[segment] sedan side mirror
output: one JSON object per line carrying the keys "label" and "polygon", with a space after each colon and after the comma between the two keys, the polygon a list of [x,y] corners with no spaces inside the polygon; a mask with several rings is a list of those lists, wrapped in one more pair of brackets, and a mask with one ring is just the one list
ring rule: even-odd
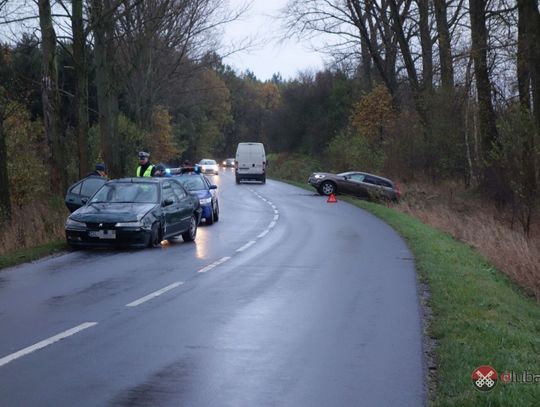
{"label": "sedan side mirror", "polygon": [[87,203],[88,202],[88,198],[86,196],[85,198],[81,198],[81,201],[83,205]]}
{"label": "sedan side mirror", "polygon": [[217,185],[211,185],[210,184],[209,189],[217,189],[218,188]]}
{"label": "sedan side mirror", "polygon": [[175,202],[172,199],[168,198],[163,201],[163,205],[164,207],[172,205]]}

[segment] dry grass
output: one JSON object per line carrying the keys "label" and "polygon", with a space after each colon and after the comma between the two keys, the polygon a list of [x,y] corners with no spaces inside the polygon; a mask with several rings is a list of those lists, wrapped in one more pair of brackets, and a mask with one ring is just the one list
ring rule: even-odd
{"label": "dry grass", "polygon": [[[512,222],[511,213],[498,210],[492,205],[469,193],[457,184],[448,184],[438,187],[422,184],[407,185],[405,198],[396,208],[414,216],[423,222],[447,232],[455,238],[472,246],[488,259],[498,268],[540,302],[540,235],[536,234],[528,238],[522,233],[520,225]],[[538,219],[537,224],[532,229],[538,231]]]}
{"label": "dry grass", "polygon": [[58,206],[51,207],[43,203],[34,203],[21,207],[14,207],[12,215],[12,219],[0,228],[0,256],[14,250],[40,245],[64,238],[64,224],[68,214],[67,208]]}

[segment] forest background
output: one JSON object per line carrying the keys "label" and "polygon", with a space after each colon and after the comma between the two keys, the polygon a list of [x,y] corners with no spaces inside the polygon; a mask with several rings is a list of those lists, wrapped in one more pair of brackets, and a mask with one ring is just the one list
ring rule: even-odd
{"label": "forest background", "polygon": [[530,292],[540,298],[539,172],[540,162],[540,16],[537,0],[290,0],[281,17],[285,37],[310,37],[322,33],[335,39],[326,50],[333,60],[322,72],[307,71],[284,81],[278,73],[270,80],[260,81],[251,71],[237,72],[222,62],[228,52],[220,41],[223,27],[240,17],[242,10],[230,10],[219,0],[10,0],[0,0],[0,22],[2,30],[0,53],[0,254],[62,238],[66,213],[62,200],[68,185],[90,172],[96,162],[106,162],[111,178],[134,174],[137,150],[151,151],[153,161],[175,166],[186,160],[233,157],[238,141],[263,141],[270,153],[270,170],[274,176],[304,182],[311,171],[365,170],[399,180],[406,192],[397,209],[409,212],[475,246]]}

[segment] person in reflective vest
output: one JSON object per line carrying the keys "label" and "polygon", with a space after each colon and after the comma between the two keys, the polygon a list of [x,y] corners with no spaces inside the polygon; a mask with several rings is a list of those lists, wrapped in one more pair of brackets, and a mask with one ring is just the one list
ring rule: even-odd
{"label": "person in reflective vest", "polygon": [[136,177],[149,177],[154,176],[156,170],[155,166],[151,163],[149,159],[150,155],[148,152],[139,152],[138,155],[139,161],[139,165],[136,170]]}

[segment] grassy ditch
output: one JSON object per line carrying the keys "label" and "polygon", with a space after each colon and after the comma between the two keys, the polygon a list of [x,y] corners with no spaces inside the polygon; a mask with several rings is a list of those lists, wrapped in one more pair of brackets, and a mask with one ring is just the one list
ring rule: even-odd
{"label": "grassy ditch", "polygon": [[[540,308],[533,298],[527,296],[507,277],[469,246],[454,239],[449,235],[425,224],[409,215],[383,205],[362,201],[354,198],[339,196],[339,200],[345,200],[376,215],[394,228],[406,241],[414,254],[419,281],[428,284],[431,294],[427,304],[431,307],[432,316],[426,327],[427,334],[436,345],[431,352],[437,369],[431,376],[430,406],[537,406],[540,399],[540,383],[498,383],[493,391],[486,393],[476,390],[472,385],[471,376],[474,369],[483,365],[490,365],[500,374],[512,371],[521,377],[524,371],[540,375]],[[305,183],[288,182],[297,186],[310,189]]]}
{"label": "grassy ditch", "polygon": [[27,262],[36,260],[43,257],[56,253],[56,252],[68,250],[68,247],[64,239],[33,247],[14,250],[8,252],[0,256],[0,269],[13,266]]}

